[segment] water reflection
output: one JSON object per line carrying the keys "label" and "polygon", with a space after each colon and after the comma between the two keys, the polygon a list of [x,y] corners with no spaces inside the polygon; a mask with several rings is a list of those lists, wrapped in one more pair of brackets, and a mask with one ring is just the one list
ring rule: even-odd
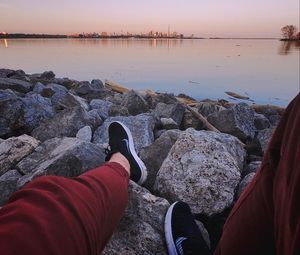
{"label": "water reflection", "polygon": [[[8,40],[6,39],[2,39],[4,40],[0,40],[1,41],[3,41],[5,49],[6,48],[8,48]],[[2,43],[1,42],[1,44],[2,44]]]}
{"label": "water reflection", "polygon": [[300,51],[300,43],[299,41],[295,42],[291,42],[285,41],[283,42],[282,42],[279,48],[279,50],[278,54],[281,55],[287,55],[295,51]]}

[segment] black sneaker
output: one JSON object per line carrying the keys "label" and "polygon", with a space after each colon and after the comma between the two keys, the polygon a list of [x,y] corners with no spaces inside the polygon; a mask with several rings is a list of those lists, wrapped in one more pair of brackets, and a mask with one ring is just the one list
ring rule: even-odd
{"label": "black sneaker", "polygon": [[110,124],[108,128],[109,138],[109,144],[110,148],[105,151],[107,155],[105,160],[108,161],[114,153],[119,152],[126,157],[130,164],[130,169],[131,173],[130,178],[135,182],[141,185],[145,181],[147,177],[147,173],[146,168],[144,164],[137,154],[135,150],[132,136],[130,130],[122,122],[116,121]]}
{"label": "black sneaker", "polygon": [[165,219],[165,235],[168,251],[170,255],[185,255],[196,254],[207,255],[211,253],[207,245],[202,236],[201,232],[198,227],[191,212],[190,208],[187,203],[181,202],[174,202],[170,207],[167,212]]}

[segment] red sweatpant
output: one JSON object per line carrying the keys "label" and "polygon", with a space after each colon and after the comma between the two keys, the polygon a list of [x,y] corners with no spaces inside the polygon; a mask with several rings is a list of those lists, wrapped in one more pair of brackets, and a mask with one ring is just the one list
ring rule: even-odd
{"label": "red sweatpant", "polygon": [[0,254],[7,255],[80,255],[99,255],[108,241],[121,218],[127,204],[128,194],[128,174],[122,166],[116,163],[108,163],[103,166],[87,172],[76,178],[69,179],[62,177],[50,176],[38,178],[27,185],[22,189],[14,193],[7,204],[0,211]]}
{"label": "red sweatpant", "polygon": [[269,144],[262,163],[252,182],[248,186],[239,199],[232,210],[225,224],[221,239],[214,254],[217,255],[230,255],[241,254],[245,255],[272,254],[287,255],[300,254],[300,94],[289,104]]}

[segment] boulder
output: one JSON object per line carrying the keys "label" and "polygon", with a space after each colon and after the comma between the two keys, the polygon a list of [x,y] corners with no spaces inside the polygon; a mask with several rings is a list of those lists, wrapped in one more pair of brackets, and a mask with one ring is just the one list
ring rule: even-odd
{"label": "boulder", "polygon": [[207,117],[211,114],[217,113],[226,109],[223,106],[219,105],[215,102],[199,102],[196,107],[197,108],[199,113],[200,113],[204,116]]}
{"label": "boulder", "polygon": [[179,128],[177,123],[171,118],[161,118],[160,121],[163,129],[169,130],[172,129],[177,129]]}
{"label": "boulder", "polygon": [[109,109],[108,111],[108,115],[112,117],[117,116],[129,116],[129,113],[127,108],[123,106],[116,105],[112,105]]}
{"label": "boulder", "polygon": [[114,121],[119,121],[126,125],[130,130],[132,134],[135,146],[136,151],[139,152],[141,148],[145,147],[152,143],[154,139],[153,132],[154,127],[155,123],[154,117],[150,114],[140,114],[140,115],[124,117],[125,116],[111,117],[107,118],[104,122],[95,132],[93,138],[93,142],[102,144],[104,143],[108,143],[108,132],[107,132],[109,124]]}
{"label": "boulder", "polygon": [[94,79],[93,81],[92,79],[91,86],[93,89],[103,89],[104,87],[104,86],[103,82],[99,79]]}
{"label": "boulder", "polygon": [[86,126],[82,128],[77,132],[76,137],[76,138],[89,142],[91,142],[92,136],[92,130],[90,126]]}
{"label": "boulder", "polygon": [[255,113],[254,118],[254,124],[256,128],[256,129],[260,130],[265,129],[270,127],[270,125],[271,125],[269,120],[262,114]]}
{"label": "boulder", "polygon": [[94,90],[91,84],[89,84],[91,83],[87,81],[83,81],[78,84],[77,84],[75,88],[73,88],[73,91],[77,94],[81,96],[84,95],[91,93]]}
{"label": "boulder", "polygon": [[0,89],[9,89],[23,93],[26,93],[30,91],[33,85],[30,83],[26,81],[16,79],[6,78],[0,78]]}
{"label": "boulder", "polygon": [[127,108],[130,115],[137,115],[141,113],[147,112],[149,109],[147,102],[145,100],[137,91],[131,90],[126,95],[122,104],[122,106],[126,107]]}
{"label": "boulder", "polygon": [[130,180],[129,189],[129,196],[128,205],[125,211],[125,213],[120,223],[116,229],[111,239],[101,254],[108,255],[129,254],[136,255],[168,254],[165,244],[164,231],[164,218],[168,208],[170,206],[167,200],[152,195],[145,189],[131,181]]}
{"label": "boulder", "polygon": [[105,154],[104,156],[103,148],[94,144],[75,138],[63,137],[65,138],[54,138],[46,141],[36,148],[34,152],[18,163],[16,167],[24,176],[18,180],[18,185],[19,187],[39,176],[48,175],[56,175],[68,177],[77,176],[89,170],[97,167],[104,162]]}
{"label": "boulder", "polygon": [[183,132],[171,149],[167,157],[164,161],[157,175],[154,187],[155,192],[161,196],[169,200],[169,202],[174,202],[180,200],[189,204],[194,213],[201,213],[209,216],[221,212],[232,204],[234,197],[234,192],[240,180],[241,163],[245,156],[245,151],[239,140],[231,135],[206,131],[197,131],[190,128]]}
{"label": "boulder", "polygon": [[4,174],[6,172],[10,169],[11,169],[21,160],[32,152],[39,145],[39,141],[27,135],[22,135],[18,137],[12,137],[0,143],[0,175]]}
{"label": "boulder", "polygon": [[41,94],[46,87],[40,82],[37,82],[34,86],[33,91],[34,93]]}
{"label": "boulder", "polygon": [[208,117],[208,121],[219,130],[222,132],[234,135],[235,136],[244,141],[250,138],[254,138],[256,127],[255,129],[254,122],[254,110],[249,107],[246,103],[240,103],[236,104],[229,108],[209,115]]}
{"label": "boulder", "polygon": [[103,119],[106,119],[109,115],[109,110],[112,105],[113,107],[113,103],[110,102],[106,100],[97,99],[93,99],[90,103],[91,110],[92,109],[97,109],[100,115]]}
{"label": "boulder", "polygon": [[163,162],[167,156],[171,148],[179,137],[182,131],[176,130],[167,130],[157,139],[151,144],[143,148],[140,152],[140,157],[145,164],[148,172],[147,181],[142,185],[152,192],[153,192],[153,186],[155,182],[157,173],[159,170]]}
{"label": "boulder", "polygon": [[18,179],[22,176],[17,170],[10,170],[1,176],[0,177],[0,206],[4,205],[7,201],[12,193],[16,191],[18,189],[17,184]]}
{"label": "boulder", "polygon": [[260,148],[264,153],[267,148],[268,144],[271,139],[272,136],[275,130],[275,128],[273,127],[258,131],[257,136],[257,138]]}
{"label": "boulder", "polygon": [[74,85],[78,83],[77,81],[67,78],[54,78],[52,81],[52,82],[63,86],[68,89],[71,89]]}
{"label": "boulder", "polygon": [[89,109],[89,105],[86,100],[78,96],[74,95],[71,93],[67,92],[67,93],[56,98],[54,105],[56,109],[63,109],[73,107],[80,106],[86,110],[87,112]]}
{"label": "boulder", "polygon": [[255,175],[255,173],[251,172],[253,173],[250,173],[243,178],[238,187],[238,189],[236,193],[236,198],[239,198],[242,193],[248,185],[252,180]]}
{"label": "boulder", "polygon": [[79,129],[85,126],[90,126],[94,129],[100,124],[101,118],[97,120],[95,116],[91,116],[86,110],[81,107],[75,107],[73,108],[65,109],[54,116],[53,118],[43,122],[43,123],[33,130],[32,135],[40,141],[44,141],[51,138],[58,137],[65,137],[63,136],[75,137]]}
{"label": "boulder", "polygon": [[15,74],[15,70],[0,68],[0,78],[8,78],[13,75]]}
{"label": "boulder", "polygon": [[[184,130],[189,128],[193,128],[197,130],[205,129],[203,123],[190,112],[191,111],[186,110],[184,113],[180,128]],[[193,109],[197,112],[197,108],[194,107]]]}
{"label": "boulder", "polygon": [[253,161],[249,163],[245,168],[243,172],[244,177],[245,176],[251,173],[256,173],[256,172],[260,166],[262,161]]}
{"label": "boulder", "polygon": [[160,118],[171,118],[176,122],[178,126],[180,125],[183,117],[184,111],[185,113],[185,108],[182,104],[177,102],[178,103],[172,104],[158,103],[154,111],[156,115]]}

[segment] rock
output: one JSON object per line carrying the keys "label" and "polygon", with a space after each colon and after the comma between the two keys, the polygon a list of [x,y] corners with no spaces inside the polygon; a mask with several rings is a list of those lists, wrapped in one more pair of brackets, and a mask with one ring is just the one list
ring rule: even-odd
{"label": "rock", "polygon": [[0,89],[9,89],[23,93],[26,93],[30,91],[32,87],[32,84],[26,81],[16,79],[6,78],[0,78]]}
{"label": "rock", "polygon": [[155,114],[160,118],[171,118],[176,122],[178,126],[180,125],[183,117],[184,111],[185,113],[185,108],[182,104],[178,103],[172,104],[158,103],[156,106],[155,110]]}
{"label": "rock", "polygon": [[92,79],[91,86],[93,89],[103,89],[104,87],[104,85],[102,81],[98,79],[94,79],[93,81]]}
{"label": "rock", "polygon": [[250,173],[243,178],[243,179],[240,183],[238,187],[237,193],[236,196],[237,198],[240,197],[240,196],[247,186],[252,180],[255,175],[255,173],[251,172],[253,173]]}
{"label": "rock", "polygon": [[147,112],[149,109],[148,105],[144,98],[137,92],[133,90],[130,90],[126,95],[122,104],[122,106],[124,106],[127,108],[130,115],[137,115],[141,113]]}
{"label": "rock", "polygon": [[102,144],[108,142],[108,132],[107,132],[109,124],[114,121],[119,121],[126,125],[130,130],[132,134],[135,146],[136,151],[139,152],[141,148],[142,148],[152,143],[154,139],[153,132],[154,127],[155,123],[154,117],[150,114],[140,114],[140,115],[124,117],[122,116],[115,117],[111,117],[107,118],[101,126],[94,132],[93,142]]}
{"label": "rock", "polygon": [[[181,124],[181,129],[186,130],[184,129],[193,128],[197,130],[204,129],[204,127],[203,123],[190,112],[191,111],[186,110],[183,116],[183,118]],[[196,111],[197,111],[197,108],[194,107],[193,109]]]}
{"label": "rock", "polygon": [[25,81],[30,82],[30,78],[27,76],[23,70],[17,70],[12,73],[7,75],[8,78],[14,79],[21,80]]}
{"label": "rock", "polygon": [[94,89],[90,83],[91,82],[85,81],[80,82],[77,86],[76,84],[76,87],[72,89],[76,94],[80,95],[80,96],[88,94],[93,92]]}
{"label": "rock", "polygon": [[90,119],[91,126],[93,131],[98,127],[101,125],[102,125],[103,121],[100,115],[99,110],[95,109],[94,110],[90,110],[88,113],[88,115]]}
{"label": "rock", "polygon": [[245,176],[251,173],[256,173],[256,172],[260,166],[261,165],[261,161],[252,161],[251,163],[246,166],[243,172],[244,177]]}
{"label": "rock", "polygon": [[63,136],[75,137],[79,129],[85,126],[90,126],[95,130],[97,123],[94,116],[92,116],[81,107],[75,107],[73,108],[65,109],[54,116],[53,118],[46,121],[33,130],[32,135],[39,140],[42,141],[55,137],[65,137]]}
{"label": "rock", "polygon": [[56,175],[68,177],[78,176],[79,175],[86,171],[97,167],[104,162],[104,158],[105,156],[102,148],[94,144],[75,138],[63,137],[65,138],[54,138],[46,141],[36,148],[34,152],[18,163],[17,168],[22,174],[26,174],[18,180],[18,187],[21,187],[28,182],[39,176],[48,175]]}
{"label": "rock", "polygon": [[128,116],[129,114],[128,109],[126,107],[117,105],[113,105],[109,108],[108,113],[108,115],[113,117],[114,116]]}
{"label": "rock", "polygon": [[268,120],[269,120],[271,125],[273,126],[277,126],[279,124],[281,117],[279,114],[274,114],[276,115],[270,115],[268,116]]}
{"label": "rock", "polygon": [[92,128],[91,130],[90,126],[86,126],[82,128],[77,132],[76,137],[76,138],[89,142],[91,142],[92,136]]}
{"label": "rock", "polygon": [[111,102],[99,99],[93,99],[90,103],[91,110],[92,109],[96,109],[100,110],[98,111],[100,115],[103,119],[106,119],[109,115],[109,110],[112,105],[113,107],[113,103],[111,103]]}
{"label": "rock", "polygon": [[260,130],[265,129],[270,127],[270,123],[268,119],[262,114],[259,114],[255,113],[254,118],[254,124],[256,128],[256,129]]}
{"label": "rock", "polygon": [[22,176],[21,175],[17,170],[10,170],[1,176],[0,177],[0,206],[4,205],[7,201],[13,192],[14,192],[18,189],[17,184],[18,179]]}
{"label": "rock", "polygon": [[55,73],[54,75],[53,71],[46,71],[44,72],[39,76],[43,79],[51,79],[55,78]]}
{"label": "rock", "polygon": [[4,142],[5,140],[0,138],[0,143]]}
{"label": "rock", "polygon": [[217,113],[226,109],[222,106],[217,104],[218,103],[212,102],[199,102],[196,107],[197,108],[199,113],[206,117],[210,115],[211,114]]}
{"label": "rock", "polygon": [[6,172],[10,169],[11,169],[21,160],[32,152],[39,145],[39,141],[27,135],[21,135],[23,136],[9,138],[0,144],[0,175],[4,174]]}
{"label": "rock", "polygon": [[127,208],[121,221],[114,233],[111,239],[104,249],[103,254],[108,255],[128,254],[137,255],[168,254],[165,246],[164,229],[163,230],[164,222],[164,218],[168,208],[170,206],[167,200],[152,195],[145,189],[131,181],[130,180],[129,189],[129,199]]}
{"label": "rock", "polygon": [[160,119],[162,126],[162,128],[167,130],[174,129],[178,129],[178,124],[171,118],[162,118]]}
{"label": "rock", "polygon": [[38,82],[34,85],[33,92],[34,92],[38,94],[41,94],[45,88],[45,87],[42,83]]}
{"label": "rock", "polygon": [[81,97],[82,97],[89,101],[89,102],[94,99],[100,99],[109,100],[113,98],[114,98],[115,93],[112,91],[108,89],[104,88],[105,89],[94,89],[90,90],[87,94],[82,94]]}
{"label": "rock", "polygon": [[257,135],[257,139],[259,143],[260,147],[263,153],[267,148],[267,146],[275,130],[275,129],[273,126],[272,128],[268,128],[263,130],[260,130]]}
{"label": "rock", "polygon": [[55,102],[56,109],[63,109],[73,107],[80,106],[86,110],[87,112],[89,109],[89,105],[86,100],[78,96],[76,96],[68,92],[64,95],[61,95],[58,99],[58,96]]}
{"label": "rock", "polygon": [[245,158],[245,151],[239,140],[232,136],[225,134],[206,131],[197,131],[193,129],[189,129],[183,132],[171,149],[167,157],[164,161],[157,175],[154,186],[154,190],[161,196],[169,200],[169,202],[174,202],[180,200],[189,204],[194,213],[202,213],[209,216],[221,212],[232,204],[234,197],[234,192],[240,180],[240,162]]}
{"label": "rock", "polygon": [[179,137],[182,131],[176,130],[167,130],[157,139],[151,144],[143,148],[140,152],[140,157],[145,164],[148,172],[147,181],[142,185],[152,192],[153,192],[153,186],[155,182],[157,173],[159,170],[163,162],[167,156],[171,148]]}
{"label": "rock", "polygon": [[211,244],[209,234],[207,230],[202,222],[195,219],[195,221],[199,229],[204,240],[209,248],[211,248]]}
{"label": "rock", "polygon": [[0,78],[8,78],[13,75],[14,75],[15,71],[10,69],[8,69],[0,68]]}
{"label": "rock", "polygon": [[214,126],[222,132],[234,135],[235,136],[244,141],[249,138],[253,139],[255,134],[254,117],[254,110],[249,107],[246,103],[240,103],[236,104],[228,109],[222,110],[219,112],[208,115],[208,121]]}

